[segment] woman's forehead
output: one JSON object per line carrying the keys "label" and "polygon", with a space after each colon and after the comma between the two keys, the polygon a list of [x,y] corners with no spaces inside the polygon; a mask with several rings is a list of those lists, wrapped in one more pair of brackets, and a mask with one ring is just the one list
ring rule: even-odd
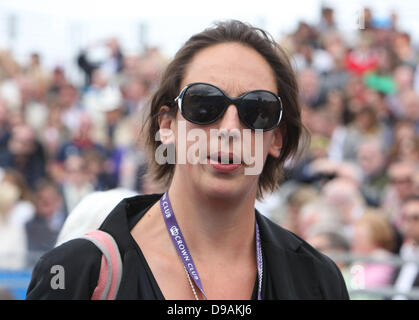
{"label": "woman's forehead", "polygon": [[181,88],[193,82],[206,82],[216,85],[228,94],[232,96],[238,96],[245,92],[253,90],[262,89],[277,92],[275,76],[273,70],[263,56],[253,49],[238,43],[222,43],[201,50],[192,58],[185,71],[184,77],[181,83]]}

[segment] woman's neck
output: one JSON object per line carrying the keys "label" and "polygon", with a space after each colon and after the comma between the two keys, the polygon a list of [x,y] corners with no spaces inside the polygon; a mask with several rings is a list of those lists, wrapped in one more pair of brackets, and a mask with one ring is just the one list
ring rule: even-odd
{"label": "woman's neck", "polygon": [[226,256],[239,258],[239,255],[254,252],[255,222],[254,206],[256,195],[256,191],[236,198],[212,198],[196,189],[177,183],[173,181],[168,193],[176,218],[190,250],[197,258],[202,257],[210,258],[212,253]]}

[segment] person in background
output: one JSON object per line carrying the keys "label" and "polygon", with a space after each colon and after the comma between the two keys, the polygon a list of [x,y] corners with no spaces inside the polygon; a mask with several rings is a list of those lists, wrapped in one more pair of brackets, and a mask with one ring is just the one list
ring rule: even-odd
{"label": "person in background", "polygon": [[17,187],[19,195],[19,197],[17,201],[11,210],[8,217],[9,222],[12,224],[23,227],[27,221],[28,221],[34,216],[35,210],[33,192],[28,186],[24,177],[21,173],[13,169],[6,168],[1,175],[0,181],[4,181],[9,183]]}
{"label": "person in background", "polygon": [[122,71],[124,58],[118,39],[114,38],[111,38],[106,40],[91,44],[85,49],[80,52],[77,58],[77,64],[85,74],[85,85],[87,86],[91,84],[94,72],[100,69],[110,75],[113,75]]}
{"label": "person in background", "polygon": [[395,289],[401,293],[392,298],[395,299],[407,299],[402,293],[408,293],[410,290],[419,288],[419,194],[415,194],[407,198],[402,208],[402,217],[403,215],[402,230],[405,236],[405,240],[399,253],[401,258],[407,260],[400,268],[398,268],[394,274],[393,283]]}
{"label": "person in background", "polygon": [[410,120],[398,120],[394,125],[394,137],[392,145],[390,150],[389,161],[390,163],[394,163],[400,161],[409,161],[419,163],[419,136],[415,129],[414,122]]}
{"label": "person in background", "polygon": [[[71,212],[77,204],[81,201],[83,197],[94,191],[94,181],[92,181],[93,176],[89,174],[86,160],[82,154],[74,154],[67,157],[64,164],[64,181],[61,185],[61,188],[64,201],[65,208],[67,213]],[[94,170],[91,167],[90,170]]]}
{"label": "person in background", "polygon": [[301,208],[306,204],[316,200],[319,196],[318,190],[313,187],[309,185],[301,185],[303,186],[298,186],[296,190],[291,193],[287,200],[287,206],[285,210],[279,210],[282,209],[278,206],[274,209],[271,215],[272,220],[279,224],[280,224],[288,230],[298,235],[299,229],[299,217]]}
{"label": "person in background", "polygon": [[358,162],[362,170],[363,176],[361,186],[361,191],[366,201],[367,205],[376,207],[380,207],[382,194],[387,184],[386,165],[386,155],[382,149],[379,141],[375,140],[368,140],[361,143],[358,148],[357,155]]}
{"label": "person in background", "polygon": [[335,30],[337,28],[334,15],[334,9],[330,7],[326,6],[325,6],[321,8],[321,16],[320,21],[317,26],[317,32],[321,33],[330,31]]}
{"label": "person in background", "polygon": [[364,106],[354,113],[354,120],[349,125],[344,128],[343,139],[341,136],[342,141],[341,150],[341,159],[352,161],[356,161],[357,157],[357,151],[361,142],[370,139],[374,139],[379,141],[381,149],[382,148],[388,147],[385,142],[387,137],[388,130],[381,121],[379,121],[377,113],[372,106]]}
{"label": "person in background", "polygon": [[46,161],[43,147],[37,139],[34,130],[29,125],[21,124],[13,127],[11,131],[11,136],[8,142],[8,149],[0,154],[0,166],[14,169],[21,172],[24,176],[28,185],[32,188],[34,188],[37,182],[46,175],[45,169]]}
{"label": "person in background", "polygon": [[67,140],[59,147],[56,155],[49,167],[51,172],[52,177],[57,183],[62,184],[66,183],[65,178],[66,178],[65,165],[67,158],[74,155],[80,155],[87,151],[96,151],[106,158],[108,154],[102,143],[98,142],[95,136],[96,128],[94,121],[91,116],[87,112],[83,112],[80,117],[78,125],[76,130],[71,132],[71,137]]}
{"label": "person in background", "polygon": [[90,181],[95,191],[102,191],[112,189],[117,187],[117,182],[118,178],[115,173],[110,173],[112,170],[111,165],[112,167],[112,162],[104,158],[102,154],[95,150],[89,150],[82,154],[85,162],[87,180]]}
{"label": "person in background", "polygon": [[338,210],[338,214],[344,225],[345,236],[351,239],[353,235],[354,222],[363,215],[365,208],[365,202],[361,193],[357,185],[351,180],[344,178],[336,178],[326,183],[322,189],[322,194],[326,202],[334,207]]}
{"label": "person in background", "polygon": [[311,245],[316,249],[333,259],[341,271],[349,291],[351,288],[351,280],[350,264],[345,259],[345,255],[350,254],[350,243],[346,237],[336,230],[328,228],[318,228],[313,230],[307,238],[307,242]]}
{"label": "person in background", "polygon": [[402,160],[391,164],[388,169],[389,183],[388,187],[386,188],[383,200],[382,207],[386,212],[394,224],[399,230],[401,229],[402,219],[401,209],[402,205],[406,200],[414,191],[414,186],[413,179],[415,175],[419,170],[418,165],[410,161]]}
{"label": "person in background", "polygon": [[320,198],[316,200],[311,201],[302,206],[299,212],[298,217],[298,223],[297,234],[304,239],[308,239],[310,235],[315,231],[312,230],[322,229],[322,230],[326,229],[330,230],[331,229],[343,233],[345,225],[344,226],[344,221],[336,207],[328,203],[324,199]]}
{"label": "person in background", "polygon": [[363,276],[359,283],[360,287],[367,289],[372,289],[391,285],[392,277],[395,268],[389,263],[384,261],[391,256],[395,244],[395,236],[394,231],[389,222],[381,211],[368,208],[358,220],[354,224],[354,232],[351,241],[351,252],[356,255],[373,258],[381,259],[385,262],[364,262],[356,263],[357,266],[361,266],[363,271]]}
{"label": "person in background", "polygon": [[58,187],[55,183],[49,180],[41,180],[37,185],[35,190],[36,212],[34,217],[25,224],[28,254],[28,265],[32,265],[38,260],[41,255],[54,247],[57,237],[66,217],[63,208],[63,200]]}
{"label": "person in background", "polygon": [[13,270],[18,270],[25,267],[25,262],[26,242],[25,233],[23,227],[10,223],[9,215],[19,198],[19,191],[17,187],[9,182],[1,179],[0,184],[0,260],[0,269]]}
{"label": "person in background", "polygon": [[4,152],[7,148],[7,143],[11,133],[10,132],[10,127],[8,119],[9,113],[9,111],[5,101],[4,100],[0,98],[0,152]]}
{"label": "person in background", "polygon": [[97,140],[95,136],[96,131],[95,123],[93,117],[88,112],[83,112],[80,116],[78,125],[76,129],[70,133],[72,133],[71,138],[62,145],[60,147],[57,154],[56,158],[56,162],[62,165],[68,156],[75,154],[80,154],[87,150],[93,149],[101,152],[105,156],[107,155],[104,146],[100,143],[95,140]]}

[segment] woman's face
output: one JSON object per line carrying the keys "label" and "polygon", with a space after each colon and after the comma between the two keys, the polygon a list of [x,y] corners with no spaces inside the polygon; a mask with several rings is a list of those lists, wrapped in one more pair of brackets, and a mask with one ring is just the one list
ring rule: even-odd
{"label": "woman's face", "polygon": [[[187,67],[180,88],[195,82],[203,82],[215,85],[231,97],[237,97],[249,91],[260,89],[268,90],[278,94],[273,70],[263,57],[255,50],[237,43],[222,43],[203,49],[196,54]],[[207,125],[200,125],[194,124],[184,119],[179,111],[175,120],[170,122],[170,128],[175,134],[177,153],[179,149],[178,125],[182,123],[186,128],[186,134],[193,129],[200,129],[205,133],[207,149],[207,157],[214,153],[213,145],[218,146],[217,152],[221,152],[221,142],[228,148],[227,153],[244,159],[244,152],[250,151],[253,156],[258,150],[263,167],[268,154],[278,158],[282,144],[282,137],[279,127],[261,134],[262,148],[255,147],[256,136],[255,131],[251,131],[241,122],[235,105],[230,105],[222,117],[215,122]],[[259,175],[253,175],[245,174],[246,164],[242,163],[235,170],[222,170],[209,159],[206,163],[193,164],[188,161],[184,164],[176,164],[174,180],[178,178],[191,185],[194,190],[199,190],[209,196],[220,198],[230,198],[234,196],[256,193]],[[241,151],[233,148],[233,138],[224,139],[210,134],[211,129],[234,131],[240,133],[241,141]],[[244,128],[250,135],[250,139],[244,142]],[[186,141],[186,149],[197,143],[194,141]]]}

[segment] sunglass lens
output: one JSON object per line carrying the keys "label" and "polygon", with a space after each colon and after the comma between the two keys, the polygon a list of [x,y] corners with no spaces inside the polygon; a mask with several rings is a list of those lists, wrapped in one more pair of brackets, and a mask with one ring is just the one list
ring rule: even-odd
{"label": "sunglass lens", "polygon": [[188,88],[185,93],[182,100],[182,114],[189,121],[200,124],[208,124],[218,119],[224,109],[225,102],[225,98],[221,91],[212,86],[203,84],[195,84]]}
{"label": "sunglass lens", "polygon": [[255,91],[247,94],[242,100],[239,114],[243,122],[248,126],[254,129],[262,129],[266,130],[274,128],[277,124],[281,113],[281,105],[279,99],[271,93],[263,91]]}

